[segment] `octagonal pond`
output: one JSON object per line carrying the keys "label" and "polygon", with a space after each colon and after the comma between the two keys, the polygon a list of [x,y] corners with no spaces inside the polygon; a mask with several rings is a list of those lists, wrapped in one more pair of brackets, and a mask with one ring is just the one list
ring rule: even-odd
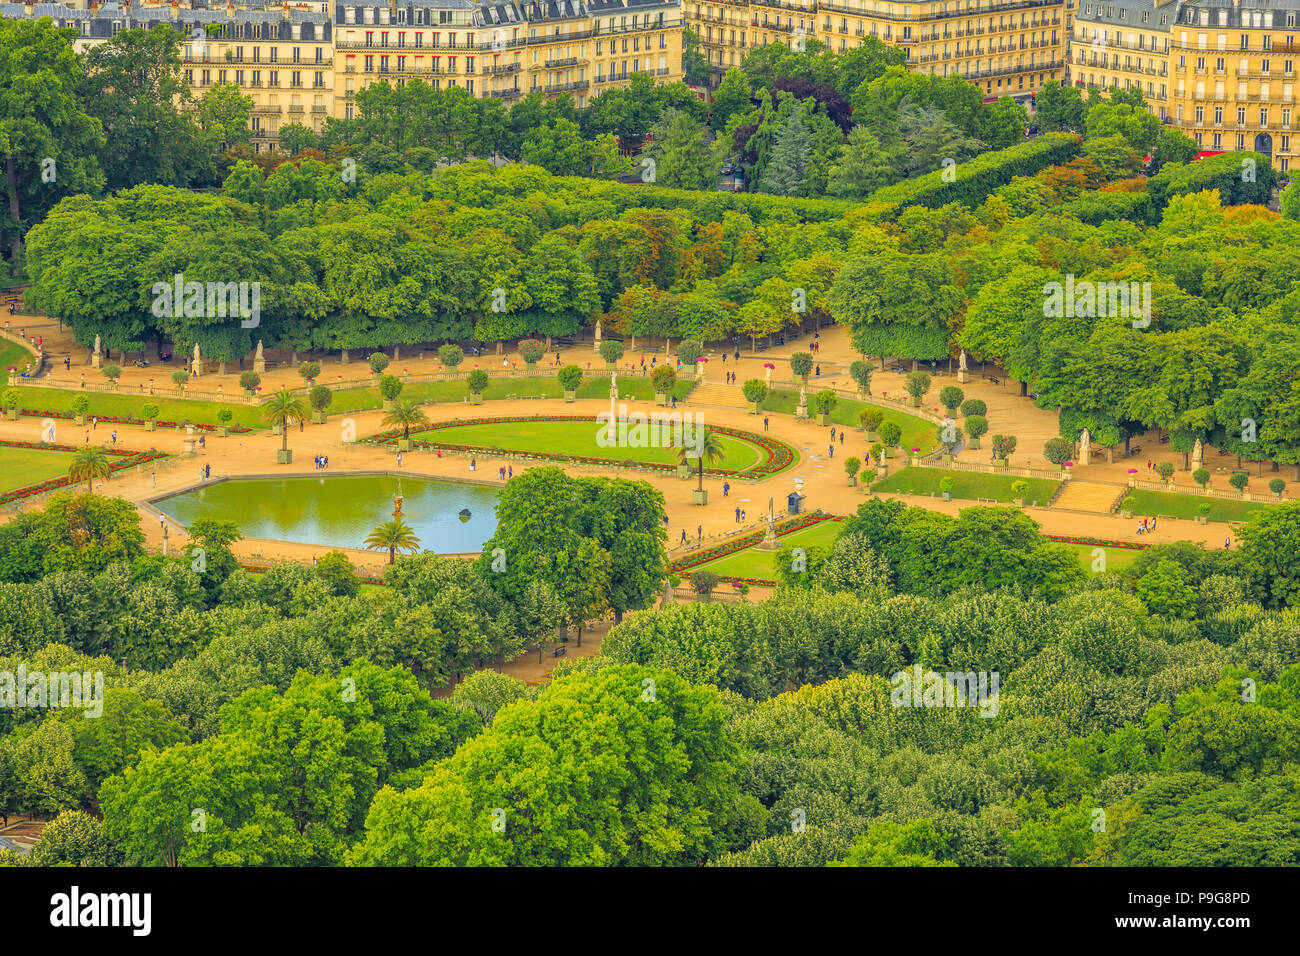
{"label": "octagonal pond", "polygon": [[199,517],[232,521],[243,536],[344,548],[364,548],[364,540],[374,528],[392,519],[393,497],[400,487],[403,497],[402,520],[416,532],[422,549],[444,554],[478,552],[495,531],[498,489],[491,486],[384,474],[316,475],[287,478],[229,479],[152,501],[156,508],[186,527]]}

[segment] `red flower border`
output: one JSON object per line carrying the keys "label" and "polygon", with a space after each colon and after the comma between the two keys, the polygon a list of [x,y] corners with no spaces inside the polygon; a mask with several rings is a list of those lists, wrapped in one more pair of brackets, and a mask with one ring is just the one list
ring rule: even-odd
{"label": "red flower border", "polygon": [[[30,486],[25,486],[0,494],[0,504],[5,504],[60,488],[72,486],[74,482],[67,475],[46,480]],[[110,471],[115,472],[168,457],[165,453],[154,450],[147,452],[139,452],[115,449],[101,449],[107,455],[121,460],[110,463]],[[0,447],[29,448],[41,450],[72,452],[78,451],[80,446],[14,440],[0,439]]]}

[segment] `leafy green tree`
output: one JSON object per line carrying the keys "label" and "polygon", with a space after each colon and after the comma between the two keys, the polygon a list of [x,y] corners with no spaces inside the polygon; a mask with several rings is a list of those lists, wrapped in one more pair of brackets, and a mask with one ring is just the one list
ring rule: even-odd
{"label": "leafy green tree", "polygon": [[93,816],[81,810],[67,810],[61,813],[42,830],[40,838],[31,850],[31,863],[35,866],[109,867],[117,864],[117,853],[104,832],[101,822]]}
{"label": "leafy green tree", "polygon": [[[435,769],[420,787],[403,792],[387,789],[378,794],[366,820],[366,835],[352,859],[360,865],[496,864],[501,865],[614,864],[660,865],[697,860],[735,845],[730,828],[738,813],[739,796],[734,775],[739,771],[739,753],[723,732],[724,712],[713,688],[694,688],[671,672],[627,665],[557,679],[534,701],[520,701],[498,712],[490,727]],[[604,759],[593,762],[589,754],[591,727],[617,728],[601,735]],[[507,755],[522,750],[553,755],[553,759],[524,763]],[[558,806],[554,794],[571,794]],[[430,821],[431,825],[412,827],[414,820]]]}
{"label": "leafy green tree", "polygon": [[713,152],[706,143],[704,126],[685,113],[674,110],[665,114],[653,129],[654,144],[648,153],[655,162],[655,183],[668,188],[685,189],[708,189],[716,186],[719,164]]}
{"label": "leafy green tree", "polygon": [[840,149],[837,160],[830,169],[826,193],[832,197],[846,199],[865,199],[877,190],[898,180],[906,145],[895,139],[885,145],[866,126],[857,126],[850,133],[846,144]]}
{"label": "leafy green tree", "polygon": [[813,149],[813,141],[802,111],[796,108],[782,128],[773,147],[770,160],[764,168],[759,186],[761,191],[781,196],[794,196],[807,195],[807,178],[810,157]]}
{"label": "leafy green tree", "polygon": [[1197,592],[1187,583],[1183,566],[1166,559],[1160,561],[1137,580],[1136,588],[1138,596],[1152,613],[1167,617],[1193,619],[1197,612]]}
{"label": "leafy green tree", "polygon": [[1254,512],[1244,526],[1239,529],[1241,566],[1251,580],[1256,593],[1266,607],[1278,608],[1293,607],[1300,602],[1300,524],[1300,502],[1288,501]]}

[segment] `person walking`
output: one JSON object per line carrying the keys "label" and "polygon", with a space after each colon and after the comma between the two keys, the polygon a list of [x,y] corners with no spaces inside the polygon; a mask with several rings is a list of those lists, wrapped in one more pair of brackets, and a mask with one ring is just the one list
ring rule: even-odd
{"label": "person walking", "polygon": [[741,521],[743,522],[746,520],[747,516],[747,512],[743,509],[742,508],[741,515]]}
{"label": "person walking", "polygon": [[835,427],[831,427],[830,432],[830,438],[833,443],[836,436],[836,431]]}
{"label": "person walking", "polygon": [[764,430],[767,431],[769,430],[769,418],[764,416]]}
{"label": "person walking", "polygon": [[470,471],[476,471],[476,459],[472,457],[469,468]]}
{"label": "person walking", "polygon": [[681,544],[684,546],[687,542],[687,534],[685,529],[682,529],[681,534]]}
{"label": "person walking", "polygon": [[1225,538],[1225,542],[1224,546],[1225,550],[1230,548],[1231,542],[1230,536]]}
{"label": "person walking", "polygon": [[399,451],[397,455],[397,465],[400,469],[402,466],[402,452]]}
{"label": "person walking", "polygon": [[840,437],[840,441],[841,447],[845,444],[845,433],[841,430]]}
{"label": "person walking", "polygon": [[736,523],[740,523],[741,517],[741,509],[737,506],[735,509],[735,519]]}
{"label": "person walking", "polygon": [[723,493],[724,497],[728,496],[730,487],[729,482],[724,481],[723,489]]}
{"label": "person walking", "polygon": [[697,527],[697,544],[702,543],[702,524]]}
{"label": "person walking", "polygon": [[833,459],[834,455],[835,446],[832,444],[828,446],[828,457]]}
{"label": "person walking", "polygon": [[513,468],[510,464],[507,468],[507,480],[512,479],[513,477]]}

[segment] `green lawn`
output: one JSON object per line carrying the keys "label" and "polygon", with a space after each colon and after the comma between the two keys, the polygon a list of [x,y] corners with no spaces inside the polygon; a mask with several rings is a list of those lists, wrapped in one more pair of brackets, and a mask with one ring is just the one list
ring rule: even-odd
{"label": "green lawn", "polygon": [[75,454],[71,452],[22,448],[0,447],[0,492],[5,492],[66,474]]}
{"label": "green lawn", "polygon": [[1098,545],[1066,544],[1066,546],[1075,551],[1086,570],[1091,570],[1095,557],[1092,552],[1099,547],[1105,552],[1106,571],[1110,572],[1122,570],[1130,566],[1141,552],[1139,549],[1109,547]]}
{"label": "green lawn", "polygon": [[901,467],[891,471],[889,476],[873,485],[872,491],[919,495],[940,495],[939,480],[950,475],[955,481],[952,497],[966,499],[992,499],[1002,503],[1011,503],[1015,497],[1011,485],[1017,481],[1026,481],[1030,487],[1025,500],[1027,504],[1038,503],[1043,506],[1050,500],[1059,483],[1053,480],[915,467]]}
{"label": "green lawn", "polygon": [[[490,448],[502,448],[515,451],[556,453],[660,463],[676,462],[676,450],[670,447],[601,447],[596,440],[605,427],[594,422],[526,421],[522,422],[462,425],[422,432],[413,437],[446,444],[479,445]],[[725,461],[713,466],[743,471],[761,463],[765,457],[764,452],[750,443],[725,435],[718,435],[724,450]],[[671,435],[666,428],[662,437],[671,440]]]}
{"label": "green lawn", "polygon": [[[847,425],[857,429],[859,413],[865,408],[876,407],[882,411],[885,421],[897,423],[902,432],[900,446],[908,450],[915,447],[927,452],[938,446],[937,435],[937,426],[925,420],[898,410],[840,397],[831,413],[831,421],[837,425]],[[793,415],[798,407],[798,391],[772,390],[763,403],[764,410]],[[809,406],[812,411],[812,400],[817,390],[813,381],[809,385],[808,392]],[[858,433],[865,439],[865,432]]]}
{"label": "green lawn", "polygon": [[[762,550],[752,547],[689,570],[708,570],[723,576],[776,580],[774,561],[776,552]],[[827,520],[795,532],[779,536],[781,547],[795,547],[830,546],[840,532],[843,526],[841,522]]]}
{"label": "green lawn", "polygon": [[5,373],[4,383],[8,381],[7,370],[10,366],[17,368],[20,374],[27,364],[35,360],[32,352],[18,345],[7,340],[0,340],[0,371]]}
{"label": "green lawn", "polygon": [[234,413],[232,424],[240,424],[250,427],[262,427],[262,409],[248,405],[186,400],[167,396],[162,388],[154,396],[126,393],[84,392],[73,390],[19,387],[22,396],[20,408],[43,411],[70,412],[73,399],[79,394],[86,394],[90,403],[88,416],[133,416],[140,419],[143,406],[150,403],[159,405],[159,420],[180,422],[191,421],[197,424],[219,424],[216,416],[219,409],[228,408]]}
{"label": "green lawn", "polygon": [[1134,500],[1133,514],[1139,516],[1166,516],[1175,518],[1194,519],[1201,504],[1210,504],[1209,520],[1217,522],[1234,522],[1245,521],[1252,513],[1271,505],[1255,502],[1135,489],[1129,493]]}

